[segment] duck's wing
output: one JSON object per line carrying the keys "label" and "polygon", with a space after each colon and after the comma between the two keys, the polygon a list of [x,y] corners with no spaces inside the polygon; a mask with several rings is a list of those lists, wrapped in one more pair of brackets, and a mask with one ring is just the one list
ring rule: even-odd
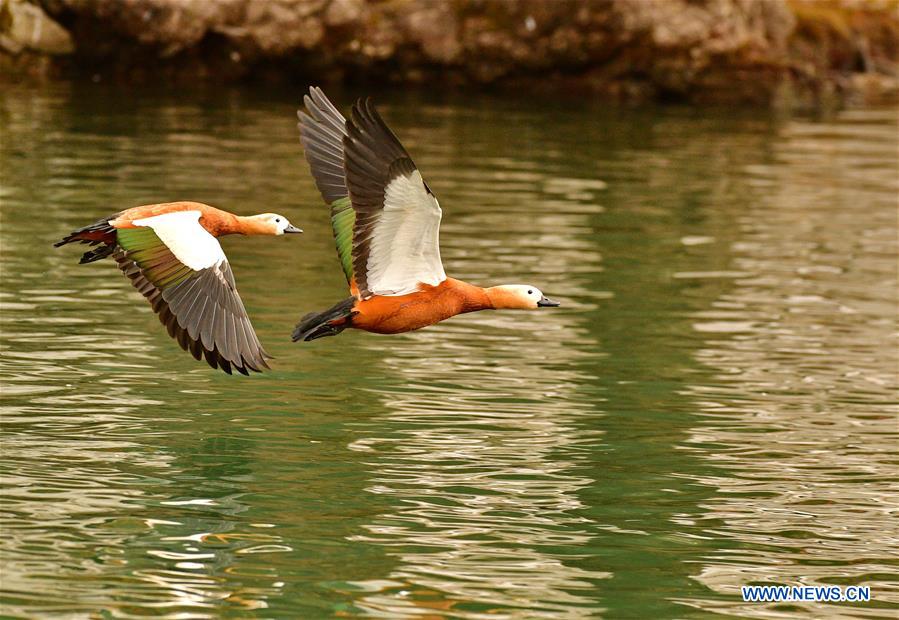
{"label": "duck's wing", "polygon": [[343,139],[347,134],[345,118],[327,98],[319,87],[311,87],[309,95],[304,96],[304,102],[307,112],[298,111],[300,135],[305,155],[315,182],[326,203],[331,207],[331,222],[339,256],[348,284],[353,288],[353,232],[355,221],[355,213],[351,204],[345,178]]}
{"label": "duck's wing", "polygon": [[421,283],[436,285],[446,279],[439,252],[439,228],[442,212],[436,199],[424,182],[409,154],[385,123],[369,100],[360,101],[353,107],[352,120],[348,122],[318,89],[312,89],[305,101],[309,114],[300,114],[301,134],[309,163],[320,191],[332,208],[332,224],[343,267],[354,293],[363,299],[376,295],[403,295],[416,291]]}
{"label": "duck's wing", "polygon": [[172,337],[198,360],[204,357],[213,368],[220,368],[229,374],[234,370],[244,374],[269,368],[265,360],[271,357],[264,351],[252,326],[237,290],[231,268],[217,239],[199,224],[200,211],[182,211],[135,220],[135,228],[121,228],[116,231],[118,248],[114,256],[121,270],[147,299]]}
{"label": "duck's wing", "polygon": [[370,99],[358,101],[353,107],[352,122],[347,124],[347,135],[344,139],[346,181],[352,206],[356,214],[353,235],[353,261],[355,278],[362,299],[375,295],[402,295],[415,292],[421,283],[435,286],[446,279],[439,248],[439,229],[442,213],[438,201],[429,189],[408,153],[374,108]]}

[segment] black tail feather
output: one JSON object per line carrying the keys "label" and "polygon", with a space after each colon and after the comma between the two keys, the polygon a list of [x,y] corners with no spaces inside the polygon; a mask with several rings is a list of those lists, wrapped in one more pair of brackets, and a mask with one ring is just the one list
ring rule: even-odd
{"label": "black tail feather", "polygon": [[104,258],[113,254],[116,248],[116,229],[110,225],[110,221],[118,217],[120,212],[73,231],[58,242],[54,243],[54,247],[59,247],[71,243],[79,242],[91,246],[104,245],[100,247],[89,250],[82,255],[79,264],[90,263]]}
{"label": "black tail feather", "polygon": [[95,249],[85,252],[80,259],[79,264],[84,264],[100,260],[109,256],[115,251],[117,245],[107,244]]}
{"label": "black tail feather", "polygon": [[116,235],[116,229],[108,223],[117,218],[121,213],[117,213],[73,231],[58,242],[54,243],[54,247],[58,247],[75,242],[87,243],[91,245],[95,245],[101,242],[110,243],[115,243]]}
{"label": "black tail feather", "polygon": [[310,341],[318,338],[337,335],[350,325],[352,317],[355,313],[353,308],[357,300],[355,297],[350,297],[323,312],[314,312],[306,314],[297,325],[294,330],[292,336],[292,341]]}

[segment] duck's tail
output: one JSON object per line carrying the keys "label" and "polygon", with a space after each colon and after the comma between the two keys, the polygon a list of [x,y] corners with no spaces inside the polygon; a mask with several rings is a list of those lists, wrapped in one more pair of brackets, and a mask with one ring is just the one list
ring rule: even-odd
{"label": "duck's tail", "polygon": [[92,262],[107,257],[114,252],[116,245],[116,229],[109,224],[110,220],[115,219],[116,214],[84,227],[77,229],[53,245],[57,247],[75,242],[85,243],[95,247],[103,242],[103,246],[85,252],[79,262],[81,264]]}
{"label": "duck's tail", "polygon": [[352,317],[357,313],[352,309],[357,301],[356,297],[350,297],[321,313],[313,312],[306,315],[302,318],[293,331],[292,338],[293,342],[302,341],[310,341],[318,338],[337,335],[351,325]]}

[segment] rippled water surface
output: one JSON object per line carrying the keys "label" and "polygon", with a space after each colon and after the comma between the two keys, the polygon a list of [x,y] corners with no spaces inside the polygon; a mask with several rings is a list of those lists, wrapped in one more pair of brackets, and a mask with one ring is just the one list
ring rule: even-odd
{"label": "rippled water surface", "polygon": [[[448,273],[481,284],[529,281],[565,303],[558,311],[471,314],[413,334],[387,337],[358,333],[293,346],[288,336],[298,315],[343,299],[345,292],[326,217],[296,141],[294,111],[301,94],[217,91],[191,95],[74,87],[39,90],[6,87],[0,95],[0,269],[2,273],[2,615],[41,618],[387,617],[450,618],[894,617],[899,606],[899,409],[897,405],[897,124],[894,110],[852,110],[824,119],[693,109],[614,111],[581,102],[379,95],[383,112],[408,147],[444,207],[443,256]],[[274,361],[274,372],[248,378],[227,376],[194,362],[169,340],[146,304],[109,261],[79,267],[77,249],[50,246],[72,228],[132,205],[191,198],[243,213],[278,211],[306,230],[302,237],[223,239],[247,308]],[[861,604],[743,604],[740,584],[869,585],[874,601]],[[357,93],[333,93],[344,104]]]}

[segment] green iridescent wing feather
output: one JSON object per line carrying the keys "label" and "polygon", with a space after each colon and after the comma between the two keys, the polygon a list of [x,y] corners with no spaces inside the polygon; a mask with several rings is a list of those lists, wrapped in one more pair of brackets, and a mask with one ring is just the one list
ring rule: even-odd
{"label": "green iridescent wing feather", "polygon": [[348,284],[353,280],[353,258],[352,254],[353,244],[353,233],[355,221],[355,212],[348,196],[334,201],[331,206],[331,223],[338,253]]}
{"label": "green iridescent wing feather", "polygon": [[128,257],[139,265],[145,278],[155,285],[159,290],[164,290],[180,283],[197,273],[179,261],[151,228],[147,227],[121,229],[117,230],[117,242],[128,253]]}
{"label": "green iridescent wing feather", "polygon": [[346,134],[346,120],[318,87],[311,87],[309,95],[304,97],[306,112],[299,112],[301,139],[304,146],[304,152],[315,182],[325,201],[331,207],[331,222],[340,261],[348,283],[352,284],[354,278],[353,257],[353,237],[356,215],[350,200],[344,176],[343,138]]}

